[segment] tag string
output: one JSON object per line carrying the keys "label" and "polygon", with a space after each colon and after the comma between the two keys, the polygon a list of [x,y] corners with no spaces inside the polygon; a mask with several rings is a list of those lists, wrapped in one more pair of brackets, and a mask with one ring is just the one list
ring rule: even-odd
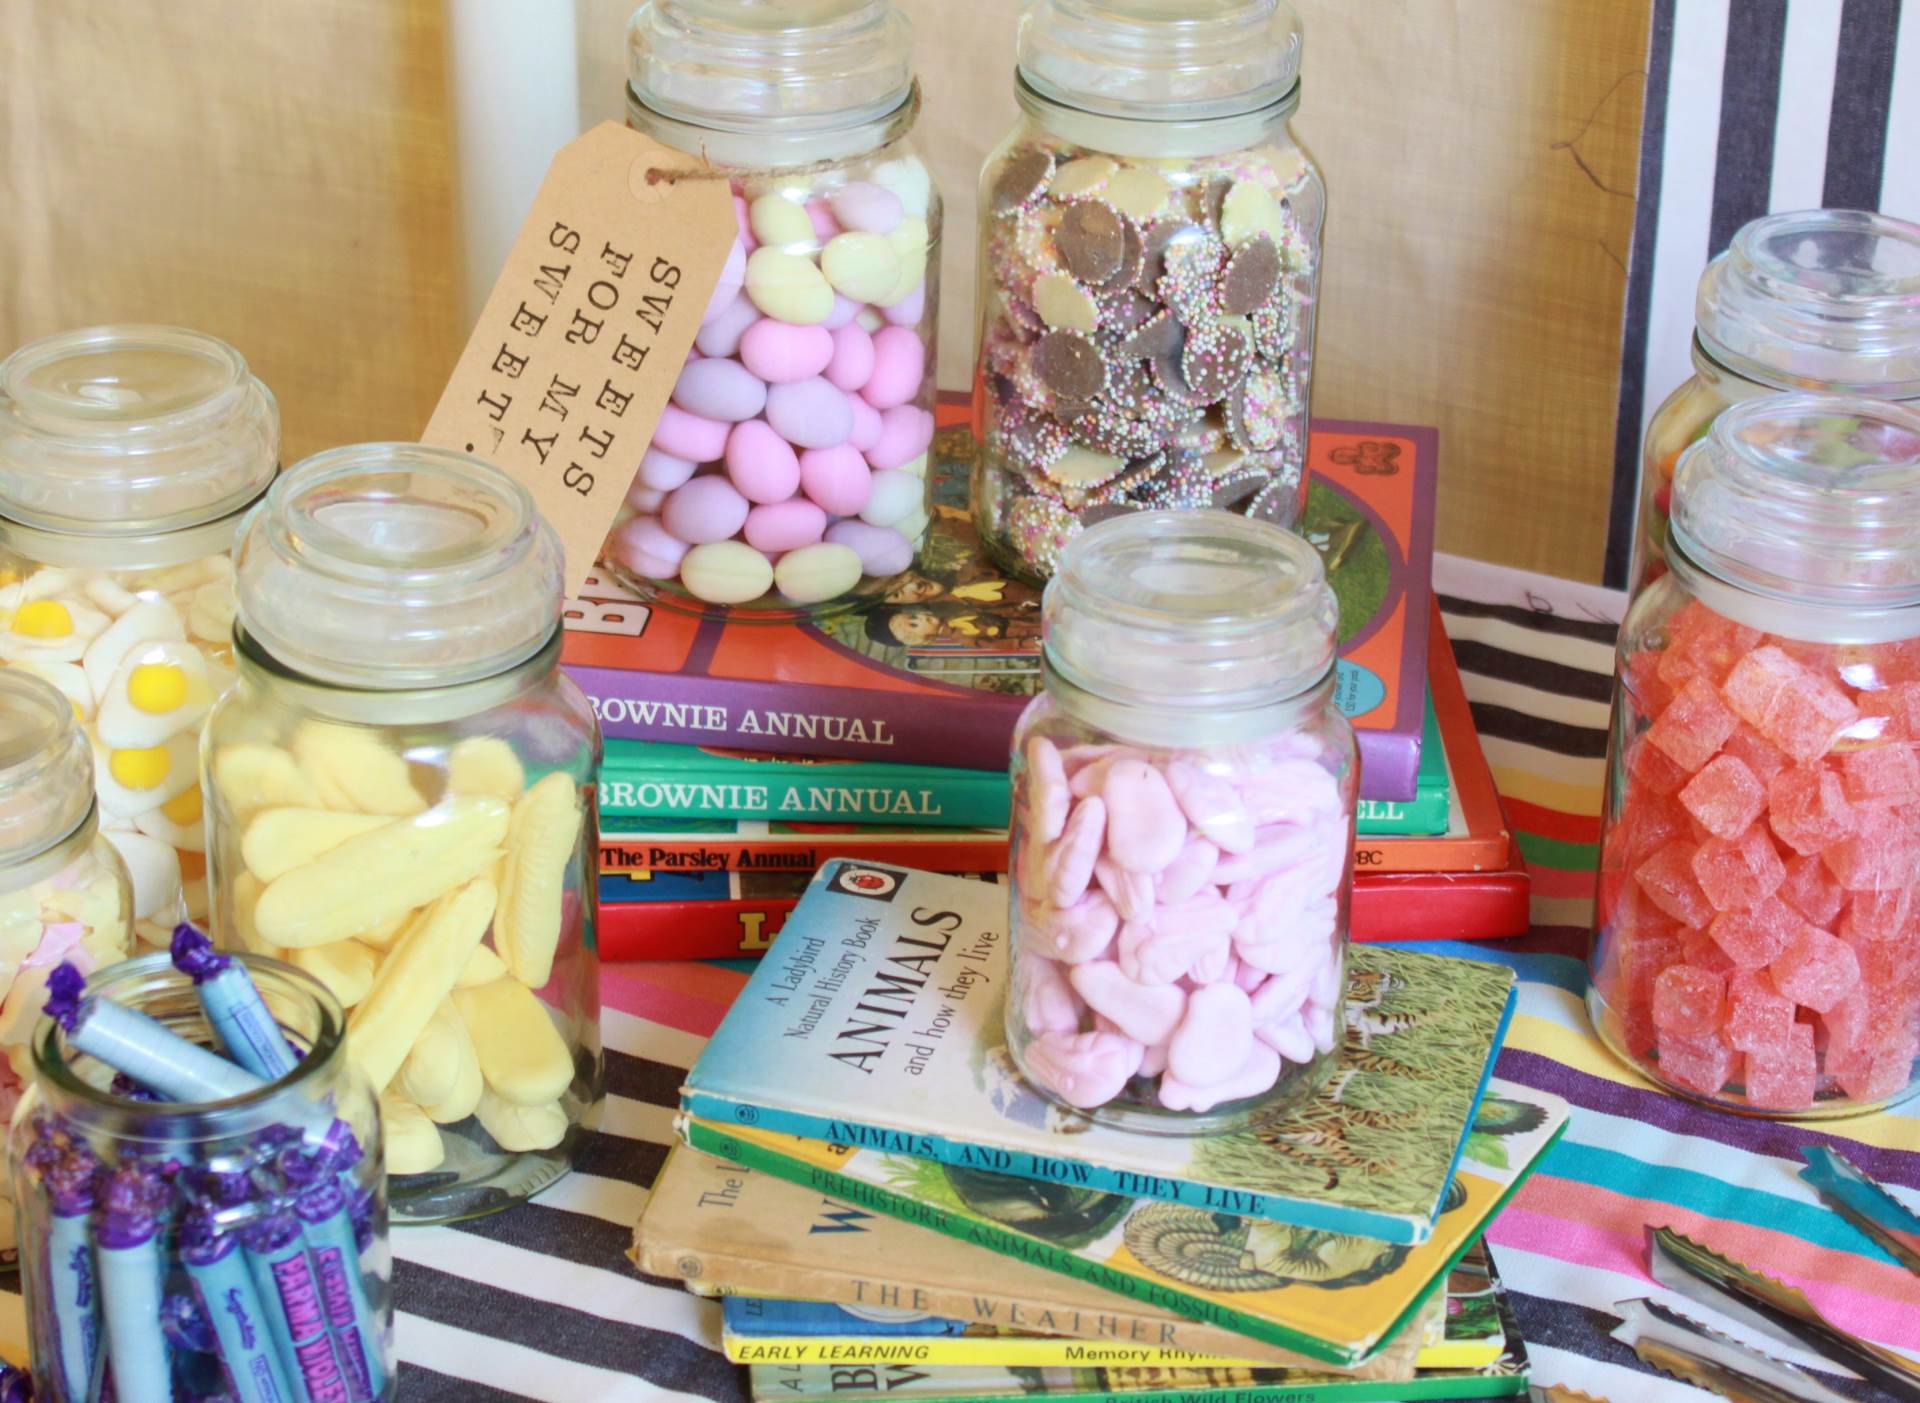
{"label": "tag string", "polygon": [[[698,169],[649,167],[645,176],[647,184],[676,183],[681,181],[736,180],[752,181],[777,177],[804,176],[842,168],[846,163],[845,156],[802,164],[753,167],[716,167],[710,163]],[[912,82],[906,101],[886,118],[888,125],[899,123],[901,131],[910,130],[920,115],[921,95],[917,79]],[[703,149],[698,155],[702,161],[708,161]]]}

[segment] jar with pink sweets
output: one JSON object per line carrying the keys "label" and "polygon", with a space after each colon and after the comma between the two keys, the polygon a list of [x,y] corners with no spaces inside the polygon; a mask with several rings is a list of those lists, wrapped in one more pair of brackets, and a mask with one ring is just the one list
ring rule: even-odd
{"label": "jar with pink sweets", "polygon": [[668,146],[702,155],[731,186],[740,229],[723,274],[605,551],[608,566],[649,598],[702,611],[718,606],[788,617],[874,597],[912,565],[928,526],[927,467],[932,438],[941,202],[910,135],[918,110],[908,20],[884,0],[651,0],[635,13],[629,29],[628,125]]}
{"label": "jar with pink sweets", "polygon": [[1005,1014],[1010,1053],[1026,1078],[1056,1102],[1125,1129],[1179,1136],[1241,1127],[1298,1103],[1330,1075],[1343,1025],[1357,771],[1355,737],[1332,699],[1337,606],[1314,548],[1275,525],[1212,509],[1130,514],[1093,525],[1069,543],[1043,597],[1045,690],[1024,712],[1013,739],[1013,979]]}
{"label": "jar with pink sweets", "polygon": [[1635,594],[1620,636],[1588,1007],[1601,1036],[1615,1052],[1670,1089],[1742,1112],[1812,1118],[1877,1109],[1912,1093],[1920,1041],[1920,519],[1920,413],[1880,400],[1799,393],[1746,401],[1725,411],[1676,466],[1664,574]]}

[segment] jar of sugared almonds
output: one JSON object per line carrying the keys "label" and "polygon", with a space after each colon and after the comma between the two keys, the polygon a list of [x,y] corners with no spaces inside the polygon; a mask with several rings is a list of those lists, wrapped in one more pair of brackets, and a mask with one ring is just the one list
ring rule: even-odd
{"label": "jar of sugared almonds", "polygon": [[467,454],[410,444],[369,444],[329,450],[288,469],[249,518],[235,548],[237,682],[208,719],[204,746],[215,937],[221,945],[287,960],[321,980],[348,1011],[347,1052],[380,1097],[393,1215],[414,1222],[463,1218],[521,1201],[565,1173],[601,1097],[593,803],[601,740],[588,701],[560,671],[561,546],[518,481]]}
{"label": "jar of sugared almonds", "polygon": [[1299,99],[1301,27],[1285,0],[1033,0],[1020,21],[1015,86],[1022,117],[985,164],[981,185],[976,418],[983,432],[973,502],[981,538],[1003,567],[1034,582],[1049,576],[1064,545],[1084,527],[1115,513],[1218,507],[1292,526],[1304,509],[1308,406],[1325,184],[1288,126]]}
{"label": "jar of sugared almonds", "polygon": [[122,325],[63,332],[20,347],[0,365],[0,663],[42,677],[68,696],[93,745],[100,829],[122,854],[133,882],[136,936],[163,947],[178,921],[208,919],[208,893],[198,754],[202,721],[233,675],[231,547],[241,520],[277,472],[280,428],[275,400],[235,349],[208,335],[173,327]]}
{"label": "jar of sugared almonds", "polygon": [[630,22],[629,125],[671,147],[700,154],[728,177],[740,225],[733,250],[604,554],[615,573],[664,603],[792,613],[877,595],[913,562],[928,525],[927,465],[932,436],[941,201],[911,140],[917,105],[908,21],[886,0],[650,0]]}
{"label": "jar of sugared almonds", "polygon": [[1043,598],[1045,691],[1024,712],[1013,739],[1012,920],[1015,971],[1005,1018],[1010,1050],[1025,1076],[1048,1097],[1102,1121],[1148,1133],[1189,1134],[1241,1126],[1305,1099],[1329,1074],[1342,1036],[1357,774],[1354,734],[1332,699],[1337,607],[1317,552],[1305,541],[1271,524],[1218,510],[1129,514],[1093,525],[1069,544]]}
{"label": "jar of sugared almonds", "polygon": [[1617,1054],[1669,1088],[1737,1111],[1809,1118],[1875,1109],[1912,1094],[1920,1045],[1920,613],[1920,413],[1875,399],[1797,393],[1750,400],[1727,409],[1678,462],[1662,574],[1638,590],[1621,627],[1588,1005],[1599,1034]]}

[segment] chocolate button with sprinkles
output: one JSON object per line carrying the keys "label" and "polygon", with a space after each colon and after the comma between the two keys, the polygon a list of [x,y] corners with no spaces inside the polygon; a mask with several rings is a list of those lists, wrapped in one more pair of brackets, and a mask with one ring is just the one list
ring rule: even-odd
{"label": "chocolate button with sprinkles", "polygon": [[1106,366],[1094,342],[1082,333],[1067,331],[1052,331],[1035,341],[1032,354],[1033,369],[1040,381],[1051,393],[1065,400],[1091,400],[1106,387]]}
{"label": "chocolate button with sprinkles", "polygon": [[1220,284],[1221,303],[1224,311],[1231,315],[1250,313],[1265,304],[1277,286],[1280,270],[1278,253],[1271,238],[1263,231],[1244,244],[1231,256]]}
{"label": "chocolate button with sprinkles", "polygon": [[1010,159],[995,182],[991,198],[994,210],[999,213],[1006,213],[1024,206],[1036,199],[1047,189],[1054,172],[1053,156],[1045,150],[1031,149]]}
{"label": "chocolate button with sprinkles", "polygon": [[1072,205],[1064,213],[1054,238],[1061,260],[1075,277],[1086,283],[1104,286],[1120,269],[1125,249],[1123,221],[1109,206],[1091,201]]}
{"label": "chocolate button with sprinkles", "polygon": [[1173,354],[1180,349],[1183,336],[1182,324],[1169,312],[1163,309],[1154,314],[1119,344],[1118,353],[1129,357],[1149,359]]}
{"label": "chocolate button with sprinkles", "polygon": [[1244,330],[1226,323],[1216,323],[1190,331],[1181,354],[1181,371],[1194,396],[1210,404],[1224,399],[1245,379],[1253,358],[1249,338]]}

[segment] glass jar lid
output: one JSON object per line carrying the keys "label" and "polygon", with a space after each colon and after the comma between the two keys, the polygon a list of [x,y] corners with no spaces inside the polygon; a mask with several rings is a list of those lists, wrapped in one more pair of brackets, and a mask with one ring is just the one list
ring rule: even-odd
{"label": "glass jar lid", "polygon": [[1020,77],[1044,99],[1101,115],[1152,120],[1194,120],[1239,115],[1272,105],[1290,94],[1299,79],[1303,35],[1300,22],[1286,0],[1028,0],[1019,24],[1015,56]]}
{"label": "glass jar lid", "polygon": [[173,327],[124,325],[73,330],[23,345],[0,364],[0,516],[34,527],[83,535],[135,536],[195,526],[231,514],[255,499],[275,475],[281,430],[276,402],[235,349],[213,336]]}
{"label": "glass jar lid", "polygon": [[535,655],[558,627],[563,590],[562,547],[521,483],[492,465],[464,453],[414,444],[376,443],[339,448],[310,457],[282,474],[245,522],[234,550],[239,625],[254,642],[288,670],[318,681],[351,688],[397,690],[458,685],[497,675]]}
{"label": "glass jar lid", "polygon": [[92,749],[77,720],[73,704],[52,684],[18,667],[0,668],[0,866],[10,866],[45,851],[71,834],[86,818],[94,803],[94,771]]}
{"label": "glass jar lid", "polygon": [[650,0],[636,11],[628,27],[629,81],[634,94],[651,109],[672,119],[723,131],[763,131],[772,122],[788,132],[864,124],[887,115],[906,101],[912,88],[911,27],[906,15],[886,0]]}
{"label": "glass jar lid", "polygon": [[1711,261],[1697,286],[1697,328],[1708,353],[1735,371],[1775,383],[1901,399],[1920,397],[1920,226],[1873,212],[1817,210],[1772,214],[1740,228],[1727,251]]}
{"label": "glass jar lid", "polygon": [[[1870,617],[1920,606],[1920,411],[1868,397],[1794,393],[1744,401],[1722,412],[1706,437],[1685,451],[1676,467],[1670,522],[1675,544],[1688,561],[1724,583],[1768,597],[1766,626],[1799,637],[1792,615],[1806,608],[1841,611],[1865,628]],[[1895,633],[1920,631],[1920,619],[1895,629]]]}
{"label": "glass jar lid", "polygon": [[[1112,705],[1172,718],[1174,733],[1192,735],[1192,728],[1286,703],[1326,678],[1334,661],[1338,608],[1318,553],[1307,541],[1272,524],[1219,510],[1127,514],[1098,523],[1070,541],[1042,598],[1045,660],[1056,675],[1075,688]],[[1109,728],[1141,734],[1140,726],[1108,723]]]}

